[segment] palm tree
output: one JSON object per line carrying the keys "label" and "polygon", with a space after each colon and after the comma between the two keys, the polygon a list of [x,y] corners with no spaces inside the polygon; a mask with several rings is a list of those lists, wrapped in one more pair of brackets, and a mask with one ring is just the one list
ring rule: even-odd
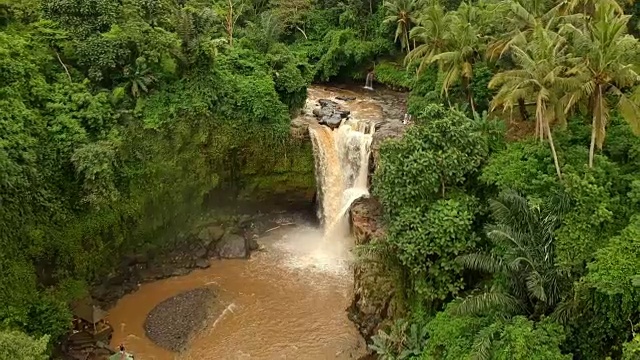
{"label": "palm tree", "polygon": [[[594,17],[582,29],[566,23],[562,31],[572,39],[575,52],[582,58],[572,71],[580,81],[580,85],[574,92],[568,93],[566,111],[577,105],[586,103],[592,116],[592,132],[589,155],[589,167],[593,167],[595,148],[602,149],[606,134],[606,127],[611,109],[610,99],[617,99],[616,108],[636,133],[640,133],[640,93],[637,86],[640,82],[640,76],[633,64],[638,53],[639,43],[637,39],[627,33],[627,26],[630,16],[618,15],[615,7],[608,3],[596,4]],[[627,92],[634,92],[630,96]]]}
{"label": "palm tree", "polygon": [[[558,11],[551,0],[510,0],[512,1],[497,4],[495,12],[502,13],[506,13],[505,18],[508,19],[510,30],[498,36],[488,43],[486,57],[490,60],[496,60],[509,53],[510,47],[517,44],[522,44],[531,39],[534,29],[540,26],[547,27],[551,27],[558,21],[556,16]],[[518,100],[518,107],[522,120],[529,120],[524,97]]]}
{"label": "palm tree", "polygon": [[520,44],[530,39],[534,29],[540,26],[547,27],[558,20],[558,11],[557,7],[553,7],[550,0],[513,0],[503,5],[508,7],[506,19],[509,23],[510,31],[490,42],[487,48],[487,57],[492,60],[496,60],[507,52],[512,44]]}
{"label": "palm tree", "polygon": [[421,0],[386,0],[383,5],[386,9],[387,16],[382,23],[397,23],[394,42],[400,40],[401,49],[409,52],[410,50],[409,33],[412,25],[417,22],[416,18],[421,7]]}
{"label": "palm tree", "polygon": [[462,301],[457,308],[457,313],[477,313],[499,305],[513,314],[528,314],[535,318],[551,313],[561,301],[569,278],[554,264],[555,255],[554,233],[561,221],[557,205],[532,206],[526,199],[511,190],[500,195],[499,199],[490,201],[490,207],[496,224],[487,228],[487,237],[492,241],[497,252],[492,254],[478,253],[459,256],[458,260],[466,269],[488,272],[500,277],[501,281],[497,281],[489,291],[469,296]]}
{"label": "palm tree", "polygon": [[622,5],[619,3],[627,3],[632,4],[634,0],[624,0],[620,1],[612,0],[562,0],[559,4],[558,8],[560,8],[564,14],[569,14],[577,12],[581,12],[585,15],[590,16],[594,15],[596,10],[597,5],[606,5],[611,7],[613,11],[620,15],[624,14],[624,10]]}
{"label": "palm tree", "polygon": [[413,62],[418,61],[419,65],[417,71],[418,74],[422,73],[431,62],[432,58],[436,55],[445,51],[447,44],[447,35],[450,16],[446,15],[443,7],[438,4],[435,4],[426,8],[422,13],[418,19],[418,26],[414,27],[410,32],[410,37],[414,42],[418,41],[421,45],[415,46],[408,54],[405,59],[405,64],[409,67]]}
{"label": "palm tree", "polygon": [[[480,48],[483,44],[478,25],[481,21],[478,8],[467,3],[462,3],[457,11],[444,15],[441,9],[434,4],[422,19],[423,29],[414,32],[414,38],[423,37],[426,41],[423,47],[416,48],[407,55],[407,62],[420,61],[420,69],[424,69],[426,64],[437,63],[440,71],[444,78],[441,91],[448,100],[448,90],[460,80],[466,93],[472,112],[475,113],[475,106],[471,86],[473,75],[473,66],[480,53]],[[431,34],[427,33],[432,30],[436,31]]]}
{"label": "palm tree", "polygon": [[498,107],[511,110],[523,99],[532,99],[536,105],[536,134],[542,142],[546,136],[549,143],[558,177],[562,178],[560,167],[551,131],[550,124],[556,120],[564,122],[564,108],[561,101],[562,94],[576,87],[576,79],[568,75],[569,65],[574,61],[568,54],[568,45],[565,39],[556,33],[537,25],[531,40],[522,45],[511,45],[511,51],[517,68],[496,74],[489,84],[490,88],[500,88],[492,102],[492,110]]}

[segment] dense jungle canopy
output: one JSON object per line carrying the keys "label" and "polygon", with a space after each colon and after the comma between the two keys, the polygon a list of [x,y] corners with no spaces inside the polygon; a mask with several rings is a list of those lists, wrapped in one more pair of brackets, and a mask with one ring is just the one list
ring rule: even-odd
{"label": "dense jungle canopy", "polygon": [[237,196],[246,194],[254,177],[268,175],[281,165],[282,154],[309,151],[289,137],[289,120],[305,103],[307,86],[313,82],[362,81],[373,70],[377,85],[410,91],[408,107],[416,122],[402,139],[389,141],[382,149],[371,189],[384,207],[386,235],[361,249],[362,260],[376,261],[382,280],[378,295],[394,304],[389,324],[372,339],[371,348],[383,359],[640,359],[640,337],[634,334],[640,320],[640,127],[640,3],[618,0],[171,0],[0,0],[0,273],[0,359],[46,359],[70,326],[69,304],[114,270],[123,255],[136,251],[162,251],[208,206],[211,195],[222,188]]}

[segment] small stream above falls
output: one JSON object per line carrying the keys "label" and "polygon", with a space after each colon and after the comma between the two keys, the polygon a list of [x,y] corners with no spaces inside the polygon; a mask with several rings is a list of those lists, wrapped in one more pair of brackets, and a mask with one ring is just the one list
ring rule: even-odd
{"label": "small stream above falls", "polygon": [[[351,250],[353,244],[348,227],[348,212],[351,202],[368,192],[369,159],[377,126],[392,119],[400,124],[405,106],[396,93],[332,87],[313,86],[309,90],[309,96],[303,113],[296,121],[305,123],[314,147],[318,188],[319,216],[324,228],[318,228],[299,220],[283,223],[257,238],[262,250],[254,252],[248,260],[228,260],[212,261],[209,268],[192,272],[188,275],[161,280],[141,285],[137,291],[122,298],[110,312],[109,319],[115,330],[111,345],[115,347],[121,343],[140,360],[272,359],[357,359],[366,354],[366,345],[353,324],[348,320],[346,310],[352,301],[353,281]],[[145,334],[144,324],[148,314],[162,302],[184,292],[209,287],[216,294],[205,305],[210,311],[210,317],[203,320],[203,326],[188,342],[186,348],[177,354],[152,342]],[[349,111],[351,116],[334,129],[319,124],[312,114],[320,99],[330,99]]]}

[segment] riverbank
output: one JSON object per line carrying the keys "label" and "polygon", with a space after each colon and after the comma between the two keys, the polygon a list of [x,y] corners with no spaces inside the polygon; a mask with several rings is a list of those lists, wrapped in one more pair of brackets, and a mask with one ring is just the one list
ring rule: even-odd
{"label": "riverbank", "polygon": [[[115,327],[114,344],[120,339],[131,343],[138,353],[158,359],[171,359],[178,351],[183,359],[206,359],[222,349],[237,349],[232,358],[273,358],[274,354],[304,355],[319,359],[333,358],[356,359],[366,354],[366,345],[356,329],[368,338],[379,322],[379,317],[371,322],[370,311],[362,311],[367,297],[359,288],[354,301],[353,290],[354,274],[351,268],[350,239],[323,239],[322,230],[303,225],[317,221],[309,203],[303,213],[286,211],[239,218],[230,226],[205,219],[188,235],[184,252],[170,254],[158,265],[138,261],[138,256],[128,267],[134,286],[127,288],[112,312]],[[300,140],[309,141],[307,126],[318,123],[312,112],[318,99],[333,99],[348,108],[353,117],[375,125],[376,131],[373,135],[371,168],[375,167],[379,146],[384,139],[398,136],[405,130],[402,120],[406,107],[405,98],[392,91],[370,92],[354,89],[319,86],[310,88],[305,112],[292,123],[292,133],[298,134]],[[214,302],[218,310],[202,329],[195,321],[162,316],[158,308],[179,313],[185,309],[187,319],[196,313],[181,303],[196,302],[191,307],[203,307],[203,301]],[[181,298],[196,288],[216,285],[215,301],[201,299],[198,294],[193,299]],[[316,304],[308,304],[295,312],[299,302],[316,301],[324,296],[324,300]],[[313,343],[299,338],[300,333],[317,337]],[[358,282],[365,272],[360,269],[355,274],[356,288],[360,287]],[[295,328],[299,328],[298,334],[293,334],[287,343],[283,340]],[[348,320],[346,310],[348,306],[355,325]],[[259,247],[265,251],[250,256],[251,252]],[[154,322],[155,330],[149,332],[148,321]],[[322,338],[326,328],[331,329],[326,338]],[[209,318],[207,314],[200,314],[193,317]],[[228,353],[220,352],[219,357],[227,358]],[[230,248],[235,256],[225,256]],[[332,303],[329,309],[318,310]],[[243,260],[223,260],[228,258],[238,258]],[[315,317],[324,312],[323,319]],[[191,339],[186,350],[186,339]]]}
{"label": "riverbank", "polygon": [[208,268],[212,262],[221,259],[247,259],[251,252],[259,249],[255,239],[266,231],[298,221],[312,222],[312,204],[308,204],[307,209],[281,210],[266,211],[262,209],[249,213],[248,206],[232,209],[237,212],[245,210],[245,214],[223,217],[216,213],[203,216],[200,222],[188,233],[176,239],[170,248],[164,250],[164,252],[133,254],[124,257],[119,268],[103,282],[93,287],[91,293],[93,300],[104,309],[110,309],[122,297],[135,291],[143,284],[168,278],[187,275],[195,270]]}

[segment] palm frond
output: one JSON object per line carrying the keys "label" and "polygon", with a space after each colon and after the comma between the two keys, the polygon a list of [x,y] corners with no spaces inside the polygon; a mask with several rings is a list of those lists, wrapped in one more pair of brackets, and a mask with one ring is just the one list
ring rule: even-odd
{"label": "palm frond", "polygon": [[497,273],[503,269],[502,259],[494,257],[490,255],[478,253],[462,255],[455,260],[465,268],[471,270],[484,271],[490,273]]}
{"label": "palm frond", "polygon": [[460,315],[478,314],[491,309],[499,307],[504,313],[517,313],[522,311],[523,307],[517,299],[510,295],[496,290],[492,290],[476,295],[471,295],[465,298],[453,308],[453,313]]}

